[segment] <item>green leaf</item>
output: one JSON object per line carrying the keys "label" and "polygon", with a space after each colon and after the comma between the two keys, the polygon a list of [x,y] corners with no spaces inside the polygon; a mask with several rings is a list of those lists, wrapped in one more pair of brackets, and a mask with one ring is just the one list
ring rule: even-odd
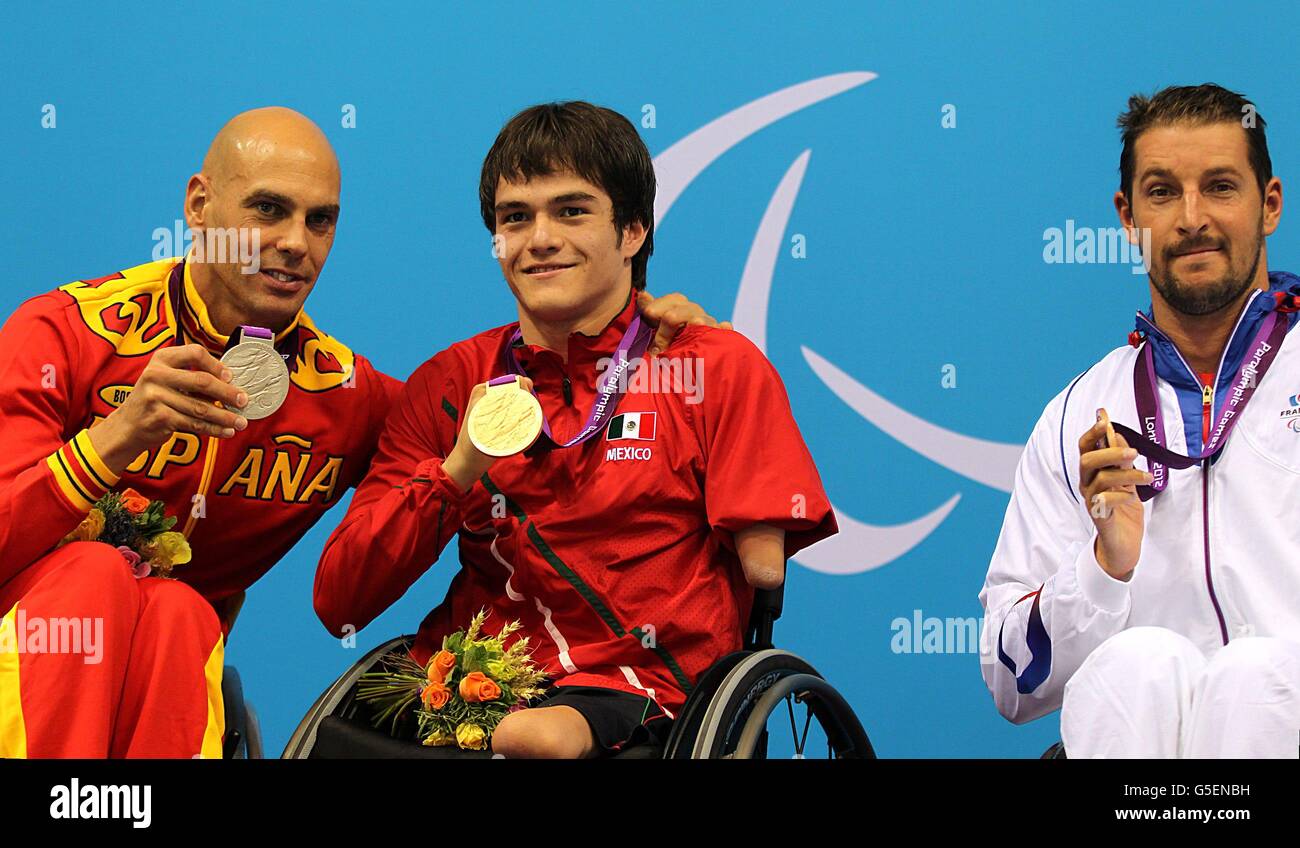
{"label": "green leaf", "polygon": [[462,667],[467,674],[477,671],[483,671],[488,658],[488,652],[480,645],[472,643],[465,647],[462,659]]}

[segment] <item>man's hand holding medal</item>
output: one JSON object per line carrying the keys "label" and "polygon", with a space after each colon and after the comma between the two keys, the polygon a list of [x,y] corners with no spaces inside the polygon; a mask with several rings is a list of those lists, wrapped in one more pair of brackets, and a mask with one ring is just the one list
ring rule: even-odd
{"label": "man's hand holding medal", "polygon": [[442,466],[465,492],[500,458],[522,452],[534,443],[542,431],[543,414],[539,403],[533,393],[533,382],[529,377],[510,375],[478,385],[472,390],[456,444]]}
{"label": "man's hand holding medal", "polygon": [[1089,512],[1098,531],[1095,549],[1097,561],[1110,576],[1123,581],[1129,580],[1140,555],[1143,530],[1143,505],[1136,491],[1136,485],[1152,483],[1152,477],[1148,472],[1135,468],[1133,463],[1139,454],[1112,426],[1105,410],[1100,409],[1097,415],[1097,422],[1080,439],[1080,491],[1089,507]]}
{"label": "man's hand holding medal", "polygon": [[154,354],[127,399],[104,422],[90,431],[92,442],[109,469],[118,474],[140,454],[163,445],[177,431],[228,439],[248,427],[248,421],[264,418],[276,412],[287,397],[290,375],[281,355],[274,349],[272,333],[260,328],[242,327],[242,340],[218,359],[199,344],[166,347]]}
{"label": "man's hand holding medal", "polygon": [[112,472],[119,475],[139,454],[159,447],[178,431],[229,439],[247,427],[247,418],[225,407],[241,408],[249,402],[246,393],[232,383],[233,373],[199,344],[163,348],[153,355],[126,400],[101,424],[90,429],[90,437],[97,452]]}

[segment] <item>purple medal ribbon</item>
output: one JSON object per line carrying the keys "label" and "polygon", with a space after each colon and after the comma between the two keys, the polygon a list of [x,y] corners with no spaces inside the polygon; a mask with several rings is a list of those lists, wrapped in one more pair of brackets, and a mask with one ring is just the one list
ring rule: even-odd
{"label": "purple medal ribbon", "polygon": [[1122,435],[1137,452],[1148,459],[1153,481],[1150,485],[1138,485],[1136,489],[1141,501],[1148,501],[1165,488],[1168,482],[1167,468],[1186,469],[1212,458],[1223,449],[1230,433],[1275,358],[1288,330],[1288,320],[1276,311],[1270,311],[1252,341],[1209,439],[1197,456],[1184,456],[1165,447],[1165,430],[1158,398],[1158,389],[1151,338],[1145,341],[1135,363],[1133,380],[1137,409],[1144,434],[1120,424],[1113,424],[1114,430]]}
{"label": "purple medal ribbon", "polygon": [[[290,361],[292,351],[297,349],[298,329],[296,325],[293,333],[280,344],[275,344],[274,335],[269,329],[240,324],[236,331],[229,339],[226,347],[227,351],[241,340],[242,336],[257,337],[271,340],[288,367],[293,371]],[[178,346],[184,343],[184,330],[181,317],[181,307],[185,260],[181,260],[171,271],[168,282],[168,296],[172,313],[177,324],[173,344]]]}
{"label": "purple medal ribbon", "polygon": [[246,339],[256,338],[263,339],[270,342],[288,366],[290,354],[275,344],[274,334],[269,329],[250,325],[239,325],[235,334],[231,336],[226,348],[227,351]]}
{"label": "purple medal ribbon", "polygon": [[242,337],[256,338],[260,338],[268,340],[273,340],[274,336],[269,329],[247,325],[240,325],[239,328],[242,332]]}
{"label": "purple medal ribbon", "polygon": [[[544,413],[542,425],[545,436],[560,448],[567,448],[586,441],[599,433],[613,416],[622,394],[626,375],[633,362],[641,359],[648,348],[654,333],[654,327],[645,322],[638,313],[633,318],[619,343],[614,355],[614,363],[601,377],[597,386],[597,395],[585,424],[575,437],[562,444],[556,443]],[[514,350],[516,344],[522,340],[522,329],[516,329],[506,346],[504,357],[507,374],[488,381],[489,386],[512,381],[518,376],[527,376]]]}

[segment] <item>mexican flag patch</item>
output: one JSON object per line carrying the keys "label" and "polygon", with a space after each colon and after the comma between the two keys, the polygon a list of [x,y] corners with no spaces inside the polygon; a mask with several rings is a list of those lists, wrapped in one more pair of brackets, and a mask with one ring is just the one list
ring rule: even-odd
{"label": "mexican flag patch", "polygon": [[607,440],[654,440],[656,428],[656,412],[636,412],[616,415],[610,422],[607,432]]}

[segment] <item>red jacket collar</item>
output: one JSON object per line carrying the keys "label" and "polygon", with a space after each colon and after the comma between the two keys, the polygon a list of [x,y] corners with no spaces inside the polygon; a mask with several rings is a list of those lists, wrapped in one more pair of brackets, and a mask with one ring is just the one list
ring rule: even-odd
{"label": "red jacket collar", "polygon": [[[570,373],[586,367],[602,358],[613,354],[636,313],[636,301],[630,288],[628,298],[622,310],[597,334],[591,335],[576,331],[569,336],[567,354],[568,364],[567,369]],[[557,366],[564,368],[561,356],[556,352],[543,346],[527,344],[521,340],[515,347],[516,356],[526,371],[531,365],[553,360]]]}

